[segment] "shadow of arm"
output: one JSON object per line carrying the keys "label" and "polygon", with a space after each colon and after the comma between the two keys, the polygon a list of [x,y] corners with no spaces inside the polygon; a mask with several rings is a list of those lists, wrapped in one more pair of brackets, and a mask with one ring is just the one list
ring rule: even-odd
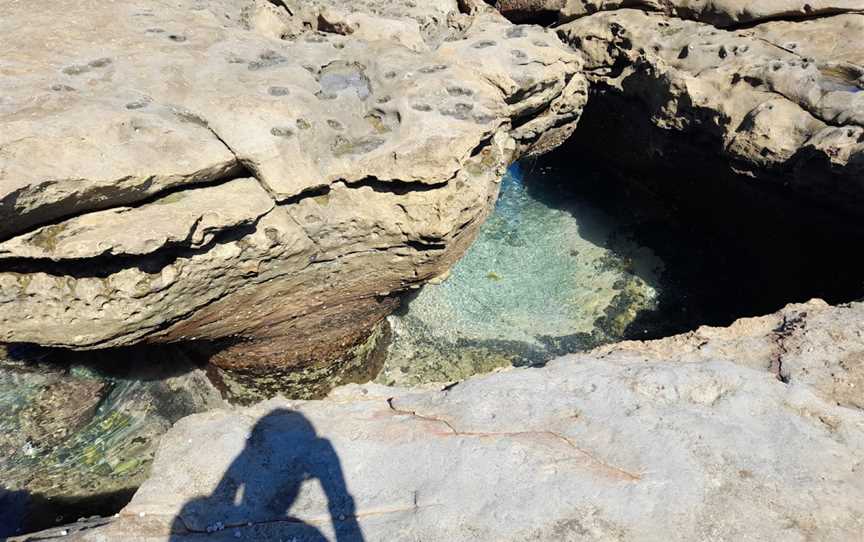
{"label": "shadow of arm", "polygon": [[320,447],[320,453],[315,462],[315,472],[311,473],[318,478],[328,502],[328,509],[336,534],[336,542],[360,542],[364,540],[362,532],[357,521],[355,502],[348,490],[339,458],[329,441],[322,439],[325,445]]}

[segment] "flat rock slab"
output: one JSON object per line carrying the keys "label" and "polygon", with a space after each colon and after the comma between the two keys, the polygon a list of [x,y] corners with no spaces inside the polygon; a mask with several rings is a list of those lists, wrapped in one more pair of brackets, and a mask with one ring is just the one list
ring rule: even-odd
{"label": "flat rock slab", "polygon": [[151,253],[167,246],[176,245],[198,248],[210,242],[220,231],[252,225],[275,207],[273,200],[255,179],[244,178],[205,188],[197,188],[166,195],[139,207],[121,207],[87,214],[53,225],[41,227],[31,232],[0,243],[0,258],[44,258],[55,260],[90,258],[106,255],[142,255]]}
{"label": "flat rock slab", "polygon": [[[323,540],[430,540],[855,540],[864,528],[864,415],[859,406],[837,399],[864,374],[864,304],[832,309],[821,303],[792,306],[772,317],[741,321],[727,330],[706,329],[663,342],[631,343],[590,354],[564,357],[541,369],[514,369],[475,378],[439,390],[413,391],[369,385],[341,388],[325,401],[293,402],[277,399],[243,410],[212,412],[183,418],[163,439],[151,476],[112,525],[72,534],[71,540],[237,540]],[[768,365],[778,355],[811,359],[806,372],[794,369],[781,381]],[[840,372],[855,377],[832,391],[813,382]],[[820,348],[845,349],[846,357],[819,357]],[[774,329],[770,323],[794,321]]]}

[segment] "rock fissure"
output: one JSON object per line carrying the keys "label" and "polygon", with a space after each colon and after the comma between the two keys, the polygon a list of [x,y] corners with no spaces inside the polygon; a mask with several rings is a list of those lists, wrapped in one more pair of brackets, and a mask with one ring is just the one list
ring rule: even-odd
{"label": "rock fissure", "polygon": [[781,323],[773,332],[777,351],[774,355],[769,370],[775,375],[777,379],[786,384],[790,384],[790,375],[785,371],[783,366],[784,358],[788,353],[786,345],[786,340],[794,334],[800,332],[806,325],[807,312],[802,312],[794,315],[790,315],[784,314]]}
{"label": "rock fissure", "polygon": [[223,232],[206,245],[193,249],[185,249],[179,246],[169,246],[155,253],[141,256],[128,255],[122,256],[100,256],[77,260],[69,259],[58,261],[41,258],[8,258],[0,259],[0,273],[9,273],[24,275],[37,273],[55,277],[86,278],[106,279],[124,270],[136,268],[147,274],[154,274],[182,258],[186,258],[207,253],[214,247],[234,242],[254,232],[259,217],[255,224]]}
{"label": "rock fissure", "polygon": [[446,434],[454,436],[484,438],[531,437],[541,436],[550,437],[560,442],[577,453],[582,457],[588,459],[590,463],[612,477],[632,482],[636,482],[642,480],[642,475],[634,473],[611,464],[597,457],[590,452],[580,447],[570,438],[550,430],[503,431],[483,432],[459,430],[450,422],[445,419],[421,414],[411,410],[404,410],[397,407],[394,403],[395,399],[390,397],[387,401],[388,406],[394,413],[412,417],[424,421],[443,425],[447,430]]}

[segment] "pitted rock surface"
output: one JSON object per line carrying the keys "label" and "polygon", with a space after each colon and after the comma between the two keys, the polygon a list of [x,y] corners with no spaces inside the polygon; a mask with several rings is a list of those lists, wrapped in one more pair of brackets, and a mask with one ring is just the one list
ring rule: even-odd
{"label": "pitted rock surface", "polygon": [[[6,49],[0,63],[0,261],[0,340],[74,348],[110,347],[140,342],[233,338],[233,342],[274,339],[273,345],[232,361],[255,366],[256,359],[281,358],[286,365],[307,363],[290,352],[304,350],[325,327],[334,353],[356,343],[393,305],[391,295],[444,272],[467,248],[495,198],[503,168],[520,156],[554,147],[572,132],[587,95],[580,60],[551,32],[535,26],[516,27],[483,3],[442,0],[434,2],[199,2],[66,1],[48,5],[5,0],[0,25]],[[334,319],[354,322],[348,336],[333,330]]]}
{"label": "pitted rock surface", "polygon": [[864,7],[859,0],[709,0],[498,0],[495,5],[506,15],[530,19],[532,15],[548,13],[557,15],[560,21],[564,22],[603,11],[622,9],[637,9],[685,19],[700,21],[720,27],[743,25],[775,19],[804,19],[844,13],[864,12]]}
{"label": "pitted rock surface", "polygon": [[[629,126],[638,126],[622,137],[627,128],[606,128],[611,140],[605,143],[609,157],[631,153],[634,163],[677,168],[686,166],[678,153],[683,146],[698,149],[688,158],[693,164],[710,160],[717,164],[702,169],[704,178],[725,173],[739,176],[739,184],[766,185],[804,197],[811,209],[824,206],[859,215],[864,198],[864,62],[860,56],[864,46],[864,14],[851,13],[796,21],[771,21],[738,30],[721,30],[710,24],[632,9],[599,12],[559,27],[560,36],[585,55],[587,73],[593,85],[592,100],[605,110],[626,111]],[[616,136],[632,145],[625,150],[615,146]],[[599,129],[597,119],[584,126],[587,131]]]}

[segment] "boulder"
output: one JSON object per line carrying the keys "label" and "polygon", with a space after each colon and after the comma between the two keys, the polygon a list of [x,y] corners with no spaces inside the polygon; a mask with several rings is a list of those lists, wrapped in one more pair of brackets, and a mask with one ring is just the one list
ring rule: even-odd
{"label": "boulder", "polygon": [[107,348],[147,342],[219,342],[214,362],[224,368],[254,371],[334,364],[370,340],[375,325],[395,306],[397,294],[445,271],[468,247],[495,199],[499,179],[513,159],[555,147],[572,132],[587,95],[580,60],[553,33],[540,27],[514,26],[485,4],[452,0],[376,2],[161,1],[155,2],[72,0],[47,5],[10,2],[0,23],[5,45],[0,74],[0,268],[0,340],[75,349]]}
{"label": "boulder", "polygon": [[[613,345],[591,353],[560,358],[541,369],[510,369],[441,387],[416,391],[372,385],[342,387],[321,402],[275,399],[246,409],[195,414],[182,420],[163,438],[150,478],[116,519],[62,528],[66,540],[195,540],[209,532],[208,540],[721,540],[853,540],[864,530],[864,418],[860,398],[864,364],[864,303],[833,308],[816,301],[789,307],[769,317],[742,320],[727,329],[702,328],[690,334],[653,342]],[[59,535],[57,530],[41,534],[39,540]]]}

